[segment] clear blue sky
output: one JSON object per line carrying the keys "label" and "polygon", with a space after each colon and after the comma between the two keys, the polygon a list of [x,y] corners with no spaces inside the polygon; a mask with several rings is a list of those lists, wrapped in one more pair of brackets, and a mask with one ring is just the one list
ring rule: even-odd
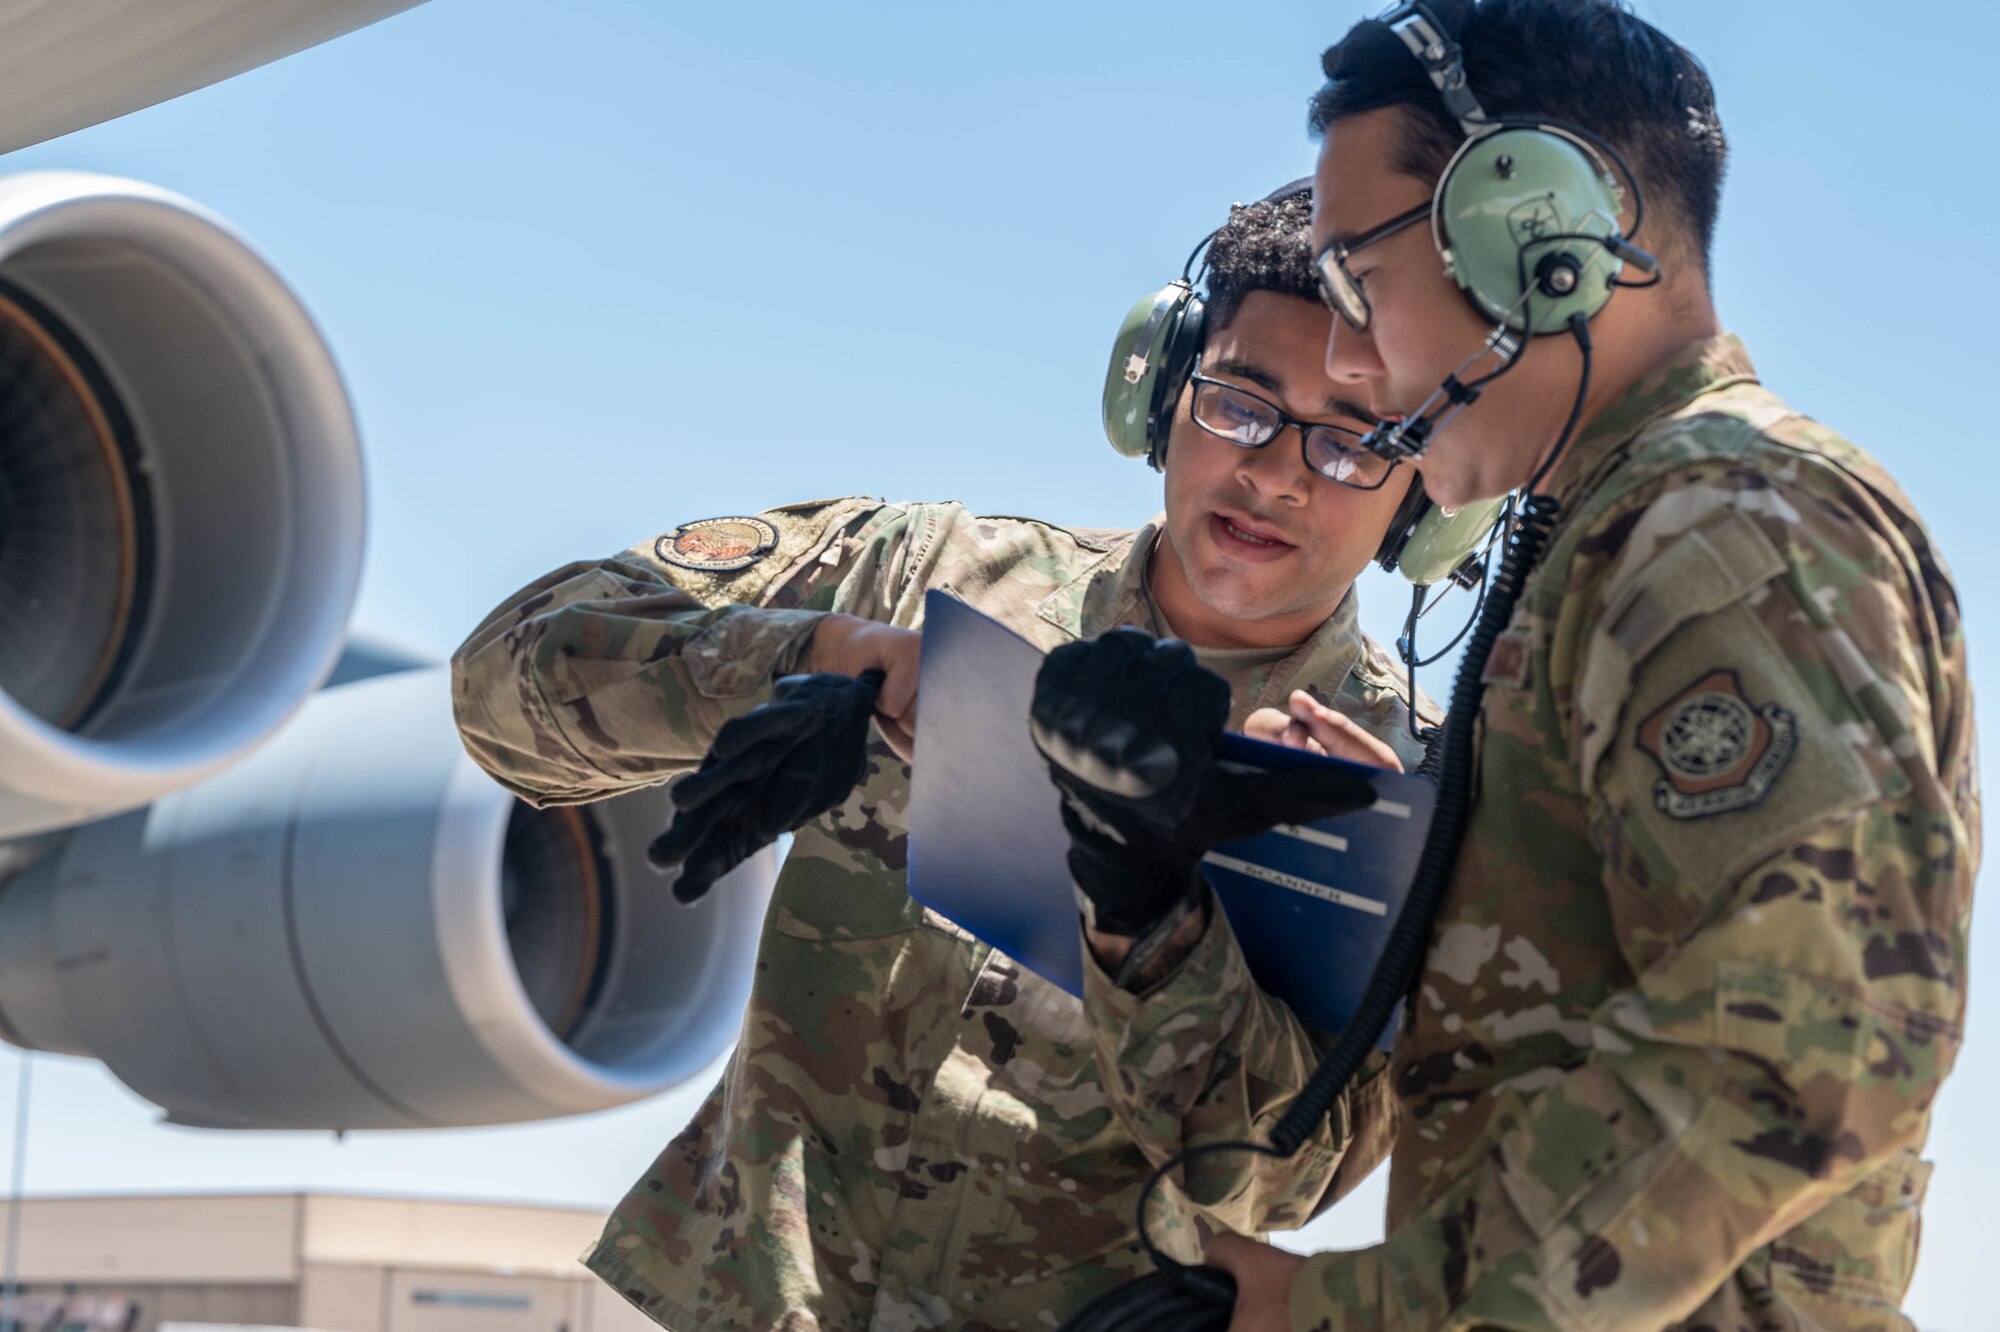
{"label": "clear blue sky", "polygon": [[[1107,526],[1144,520],[1157,506],[1157,480],[1104,445],[1095,420],[1108,339],[1131,301],[1166,280],[1223,209],[1310,169],[1302,115],[1320,49],[1363,9],[1332,5],[784,3],[672,6],[650,0],[439,0],[381,26],[177,102],[13,156],[2,167],[66,166],[137,176],[183,191],[235,220],[290,277],[325,329],[349,376],[369,450],[372,532],[358,623],[443,655],[497,598],[557,563],[605,553],[686,520],[838,493],[963,500],[977,509]],[[2000,608],[1983,578],[1993,470],[1985,405],[2000,284],[1990,257],[1996,206],[1983,56],[2000,45],[1994,7],[1965,0],[1914,10],[1836,0],[1640,0],[1639,9],[1706,58],[1735,147],[1716,280],[1723,310],[1778,390],[1888,461],[1932,521],[1961,574],[1978,683],[2000,698],[1990,631]],[[349,1139],[223,1136],[152,1127],[148,1110],[90,1065],[39,1060],[29,1184],[33,1191],[341,1187],[610,1203],[687,1114],[700,1088],[583,1121],[509,1130]],[[2000,1012],[1985,981],[2000,959],[1990,911],[1976,934],[1972,1038],[1937,1117],[1935,1178],[1913,1312],[1935,1329],[1990,1325],[1986,1211],[2000,1191],[2000,1154],[1980,1127],[2000,1090]],[[1378,1224],[1373,1189],[1314,1230],[1324,1242],[1362,1242]],[[1385,581],[1364,587],[1368,624],[1388,636],[1401,594]]]}

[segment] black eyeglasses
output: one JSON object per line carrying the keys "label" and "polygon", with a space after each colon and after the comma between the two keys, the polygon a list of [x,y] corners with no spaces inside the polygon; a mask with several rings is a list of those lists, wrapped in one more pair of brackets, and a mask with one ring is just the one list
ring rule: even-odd
{"label": "black eyeglasses", "polygon": [[1372,319],[1372,309],[1363,291],[1361,283],[1347,267],[1347,259],[1360,250],[1379,242],[1429,217],[1433,204],[1426,202],[1346,242],[1334,242],[1319,254],[1315,260],[1322,298],[1328,306],[1357,332],[1366,332]]}
{"label": "black eyeglasses", "polygon": [[1274,440],[1287,426],[1299,429],[1303,461],[1315,473],[1338,484],[1358,490],[1380,489],[1398,464],[1364,447],[1362,432],[1328,424],[1298,421],[1265,399],[1246,390],[1197,372],[1190,375],[1193,390],[1189,413],[1196,424],[1209,433],[1244,448],[1260,448]]}

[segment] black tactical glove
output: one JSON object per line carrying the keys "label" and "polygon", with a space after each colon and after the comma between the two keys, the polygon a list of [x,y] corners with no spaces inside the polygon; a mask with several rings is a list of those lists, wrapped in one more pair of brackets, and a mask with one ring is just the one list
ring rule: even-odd
{"label": "black tactical glove", "polygon": [[1068,644],[1051,652],[1038,673],[1031,711],[1031,731],[1063,796],[1063,819],[1072,839],[1067,861],[1076,885],[1093,903],[1096,929],[1143,938],[1199,896],[1201,857],[1213,846],[1255,835],[1277,824],[1309,822],[1372,806],[1374,790],[1364,777],[1330,766],[1269,773],[1220,764],[1217,758],[1230,701],[1227,683],[1202,667],[1188,645],[1121,628],[1092,641]]}
{"label": "black tactical glove", "polygon": [[697,771],[671,788],[676,814],[670,827],[649,846],[648,857],[657,868],[679,870],[672,893],[685,904],[700,899],[718,878],[765,846],[842,802],[865,775],[868,732],[874,703],[885,677],[879,669],[852,676],[828,673],[786,676],[776,682],[770,701],[723,725]]}

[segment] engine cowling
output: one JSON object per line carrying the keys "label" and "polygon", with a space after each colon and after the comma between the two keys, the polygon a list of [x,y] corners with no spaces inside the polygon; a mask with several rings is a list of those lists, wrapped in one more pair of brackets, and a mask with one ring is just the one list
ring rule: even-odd
{"label": "engine cowling", "polygon": [[220,219],[163,189],[102,176],[47,171],[0,178],[0,579],[0,839],[57,828],[143,803],[224,768],[274,732],[324,678],[339,649],[360,572],[364,527],[362,464],[351,408],[334,362],[304,309],[276,274]]}
{"label": "engine cowling", "polygon": [[776,861],[768,849],[691,908],[677,904],[643,852],[670,816],[665,790],[651,789],[582,807],[536,811],[497,786],[465,756],[451,721],[448,671],[434,666],[326,689],[268,745],[217,777],[126,814],[64,833],[33,865],[0,888],[0,1033],[15,1044],[93,1057],[177,1122],[211,1127],[352,1129],[438,1127],[532,1120],[610,1107],[658,1092],[703,1068],[736,1038]]}

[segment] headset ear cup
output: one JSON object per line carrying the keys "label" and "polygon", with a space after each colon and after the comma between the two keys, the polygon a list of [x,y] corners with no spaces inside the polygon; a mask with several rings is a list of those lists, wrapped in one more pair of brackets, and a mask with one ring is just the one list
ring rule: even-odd
{"label": "headset ear cup", "polygon": [[1148,462],[1157,470],[1164,470],[1164,461],[1180,399],[1188,384],[1205,340],[1207,305],[1197,297],[1186,303],[1163,351],[1161,368],[1148,416]]}
{"label": "headset ear cup", "polygon": [[1175,338],[1191,303],[1198,304],[1189,283],[1179,280],[1137,302],[1129,311],[1114,343],[1106,374],[1102,400],[1103,422],[1108,441],[1117,452],[1126,457],[1151,458],[1153,450],[1151,437],[1155,404],[1159,398],[1160,380],[1175,349]]}
{"label": "headset ear cup", "polygon": [[1418,523],[1433,508],[1419,476],[1414,478],[1390,521],[1373,560],[1386,572],[1396,572],[1402,553]]}
{"label": "headset ear cup", "polygon": [[1479,500],[1453,513],[1431,504],[1410,527],[1397,558],[1397,571],[1413,585],[1428,586],[1449,579],[1487,542],[1505,507],[1505,499]]}
{"label": "headset ear cup", "polygon": [[1609,299],[1624,265],[1601,240],[1618,234],[1620,202],[1602,158],[1581,139],[1556,128],[1518,124],[1478,136],[1461,147],[1439,183],[1434,216],[1450,271],[1482,318],[1535,335],[1564,331],[1574,315],[1595,316]]}

